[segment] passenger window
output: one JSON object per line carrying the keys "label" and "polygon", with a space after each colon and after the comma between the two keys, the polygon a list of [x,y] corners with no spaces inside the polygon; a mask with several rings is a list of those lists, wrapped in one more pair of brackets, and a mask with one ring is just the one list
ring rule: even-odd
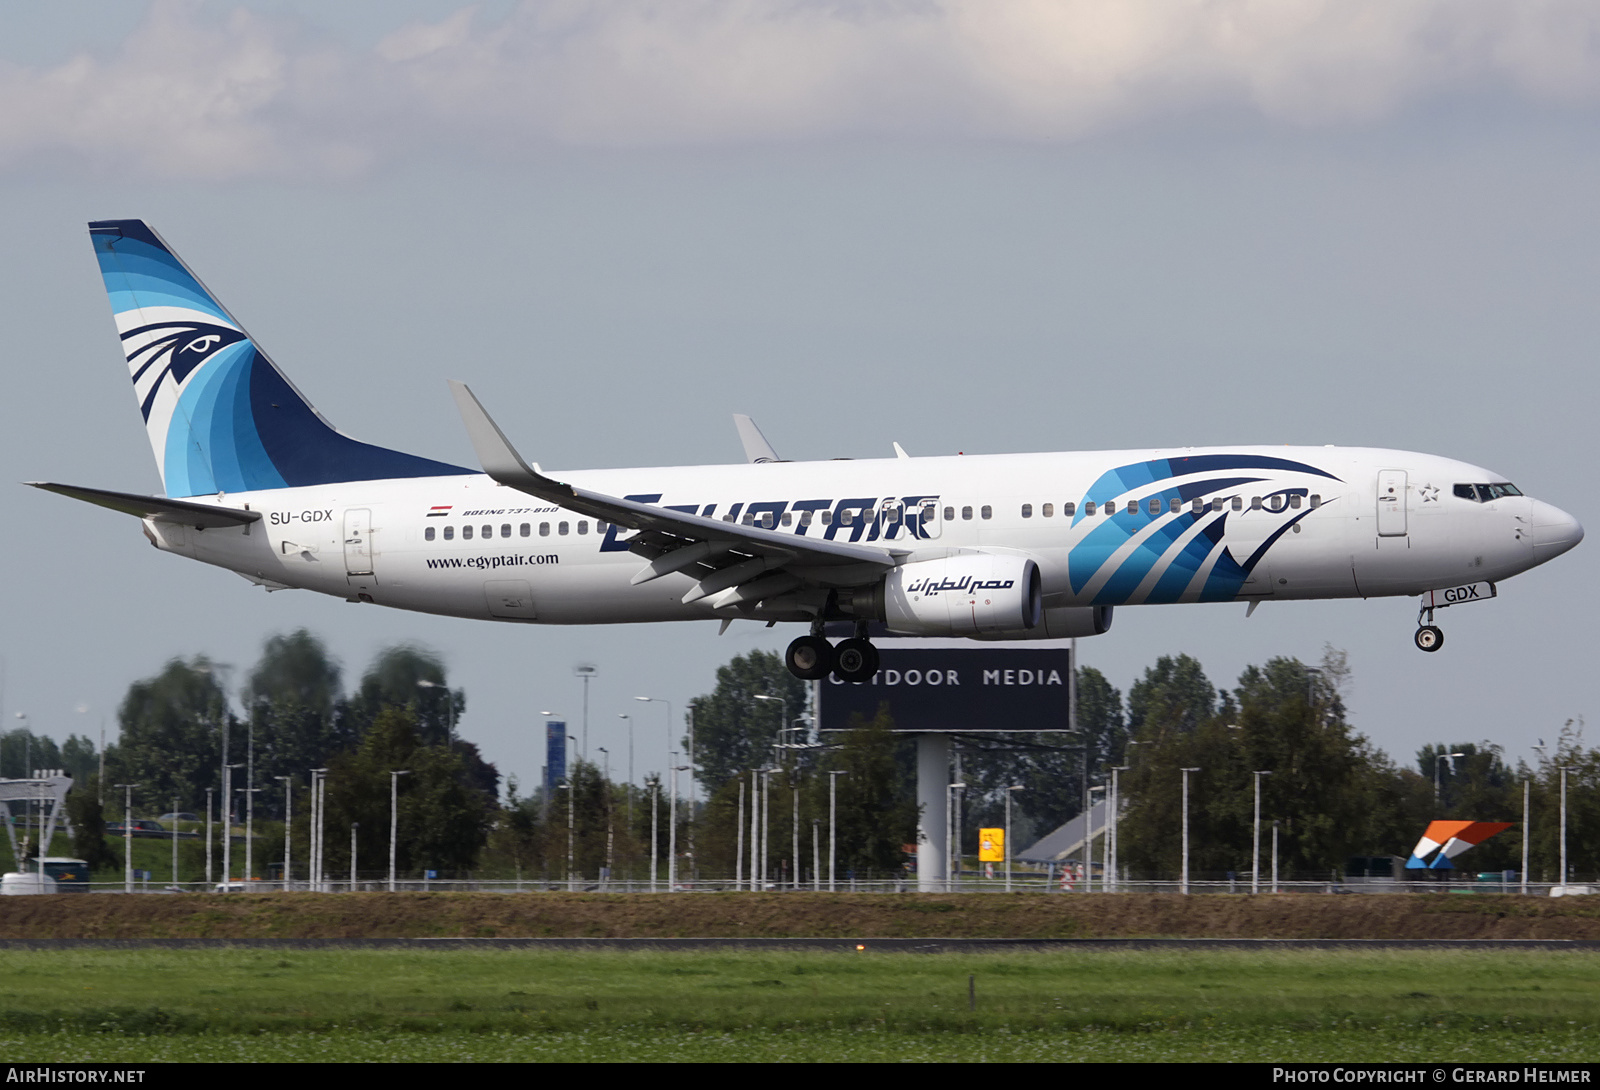
{"label": "passenger window", "polygon": [[802,527],[808,527],[812,524],[814,512],[808,509],[802,513],[798,524]]}
{"label": "passenger window", "polygon": [[512,536],[512,528],[510,524],[502,524],[500,531],[500,536],[503,538],[508,538]]}
{"label": "passenger window", "polygon": [[982,505],[980,512],[981,518],[987,520],[992,518],[992,507],[989,505]]}
{"label": "passenger window", "polygon": [[900,522],[901,516],[901,509],[897,506],[893,506],[886,509],[885,516],[888,523],[892,525]]}
{"label": "passenger window", "polygon": [[1032,517],[1033,512],[1031,504],[1023,504],[1021,507],[1021,517],[1026,519]]}
{"label": "passenger window", "polygon": [[[1103,513],[1106,516],[1114,516],[1117,510],[1117,501],[1107,501],[1104,506]],[[1134,501],[1129,501],[1130,507],[1130,512],[1136,510],[1136,506]]]}
{"label": "passenger window", "polygon": [[424,536],[426,541],[433,541],[435,538],[435,527],[429,526],[425,528]]}
{"label": "passenger window", "polygon": [[1311,509],[1315,509],[1319,507],[1322,501],[1319,494],[1312,494],[1309,499],[1309,505]]}
{"label": "passenger window", "polygon": [[1169,513],[1177,513],[1181,511],[1181,500],[1174,498],[1169,500],[1168,505]]}
{"label": "passenger window", "polygon": [[557,530],[558,535],[564,536],[569,533],[569,523],[564,521],[558,523]]}
{"label": "passenger window", "polygon": [[1162,502],[1160,498],[1153,498],[1148,501],[1147,505],[1148,513],[1153,516],[1159,515],[1162,510]]}
{"label": "passenger window", "polygon": [[1251,498],[1251,511],[1258,511],[1262,509],[1262,498],[1258,496]]}
{"label": "passenger window", "polygon": [[443,536],[445,541],[452,540],[454,536],[454,527],[448,525],[444,527]]}
{"label": "passenger window", "polygon": [[1288,499],[1289,505],[1291,509],[1300,509],[1302,502],[1302,497],[1297,494],[1291,494]]}
{"label": "passenger window", "polygon": [[486,540],[493,538],[494,534],[492,525],[486,524],[482,526],[482,538]]}
{"label": "passenger window", "polygon": [[741,524],[748,527],[754,525],[754,515],[747,513],[742,517]]}
{"label": "passenger window", "polygon": [[1085,502],[1084,509],[1084,513],[1091,516],[1096,513],[1096,502],[1091,500]]}
{"label": "passenger window", "polygon": [[[1064,517],[1072,517],[1075,513],[1075,502],[1067,502],[1062,505],[1062,513]],[[1093,514],[1091,507],[1087,512]]]}
{"label": "passenger window", "polygon": [[832,511],[828,509],[821,510],[821,524],[824,526],[828,526],[832,524]]}
{"label": "passenger window", "polygon": [[1242,498],[1237,496],[1232,498],[1231,503],[1231,507],[1234,512],[1238,512],[1242,510]]}
{"label": "passenger window", "polygon": [[1197,498],[1191,502],[1191,513],[1194,515],[1199,515],[1203,513],[1205,508],[1205,501]]}
{"label": "passenger window", "polygon": [[782,516],[781,523],[784,527],[788,527],[792,525],[792,513],[785,511]]}
{"label": "passenger window", "polygon": [[1049,518],[1053,516],[1054,510],[1054,505],[1050,503],[1044,503],[1041,512],[1042,517]]}
{"label": "passenger window", "polygon": [[961,516],[963,520],[971,520],[973,517],[973,508],[970,506],[963,506]]}
{"label": "passenger window", "polygon": [[544,537],[550,534],[550,522],[541,522],[539,526],[539,536]]}
{"label": "passenger window", "polygon": [[955,517],[955,509],[951,506],[946,506],[944,509],[944,517],[946,521],[952,521]]}
{"label": "passenger window", "polygon": [[526,538],[530,536],[531,532],[531,527],[529,523],[522,523],[520,526],[520,536]]}
{"label": "passenger window", "polygon": [[595,534],[604,534],[610,525],[608,523],[597,520],[595,523]]}
{"label": "passenger window", "polygon": [[470,525],[465,525],[462,529],[462,536],[463,540],[472,540],[474,533],[474,528]]}
{"label": "passenger window", "polygon": [[588,524],[587,520],[580,520],[577,524],[577,533],[580,535],[586,535],[588,532]]}

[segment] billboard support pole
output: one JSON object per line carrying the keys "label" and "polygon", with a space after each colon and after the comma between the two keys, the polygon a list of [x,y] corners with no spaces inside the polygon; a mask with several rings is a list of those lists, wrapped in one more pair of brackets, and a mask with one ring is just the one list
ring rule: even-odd
{"label": "billboard support pole", "polygon": [[917,851],[918,892],[946,892],[947,870],[947,842],[950,748],[948,734],[920,733],[917,737],[917,800],[919,809]]}

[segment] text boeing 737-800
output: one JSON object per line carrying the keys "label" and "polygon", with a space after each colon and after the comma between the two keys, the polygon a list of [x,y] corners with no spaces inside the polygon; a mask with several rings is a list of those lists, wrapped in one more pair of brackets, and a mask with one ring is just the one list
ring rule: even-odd
{"label": "text boeing 737-800", "polygon": [[[1432,623],[1434,608],[1494,596],[1496,584],[1573,548],[1584,534],[1573,516],[1522,493],[1497,473],[1441,457],[1383,449],[1250,447],[911,458],[796,463],[778,460],[749,418],[737,418],[749,464],[564,472],[558,480],[525,463],[466,386],[451,384],[483,472],[360,443],[331,428],[154,231],[137,219],[91,222],[91,237],[167,496],[150,497],[46,483],[37,486],[138,516],[155,547],[232,570],[269,589],[302,588],[385,606],[489,620],[566,624],[750,618],[810,625],[787,651],[788,667],[801,678],[871,679],[879,661],[868,632],[1009,640],[1097,635],[1109,629],[1113,607],[1145,604],[1422,595],[1415,644],[1435,652],[1443,635]],[[854,636],[832,644],[825,635],[828,622],[854,622]]]}

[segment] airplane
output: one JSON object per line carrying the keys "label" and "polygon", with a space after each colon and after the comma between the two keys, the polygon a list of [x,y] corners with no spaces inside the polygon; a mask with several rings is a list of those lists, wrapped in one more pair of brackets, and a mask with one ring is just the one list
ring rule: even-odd
{"label": "airplane", "polygon": [[1481,467],[1432,455],[1371,448],[1250,446],[911,458],[897,443],[893,459],[783,461],[747,416],[734,419],[748,457],[744,464],[548,472],[522,457],[466,385],[450,385],[481,468],[452,465],[361,442],[334,429],[155,231],[139,220],[104,220],[88,226],[166,495],[147,496],[45,482],[34,486],[136,516],[155,548],[228,569],[271,591],[296,587],[394,608],[512,623],[595,624],[738,619],[809,626],[786,650],[786,665],[797,678],[868,682],[879,668],[874,635],[964,637],[980,640],[1057,639],[1105,634],[1117,607],[1162,603],[1238,602],[1421,595],[1414,644],[1433,653],[1444,643],[1434,610],[1496,596],[1498,583],[1572,549],[1584,536],[1578,520]]}

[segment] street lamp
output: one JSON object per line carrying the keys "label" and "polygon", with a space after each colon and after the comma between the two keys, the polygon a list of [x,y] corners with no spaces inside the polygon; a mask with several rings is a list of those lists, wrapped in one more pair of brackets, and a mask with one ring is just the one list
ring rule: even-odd
{"label": "street lamp", "polygon": [[1129,770],[1130,765],[1112,766],[1112,786],[1110,804],[1110,831],[1108,841],[1108,860],[1110,883],[1109,888],[1115,891],[1119,886],[1118,874],[1120,818],[1120,772]]}
{"label": "street lamp", "polygon": [[574,675],[580,678],[584,684],[583,713],[582,748],[581,755],[583,759],[587,760],[588,722],[589,683],[598,673],[598,667],[592,664],[580,664],[574,668]]}
{"label": "street lamp", "polygon": [[416,683],[417,687],[425,689],[439,688],[444,692],[447,704],[447,750],[454,751],[455,710],[454,694],[450,688],[441,682],[436,682],[425,679],[419,679]]}
{"label": "street lamp", "polygon": [[1188,777],[1190,772],[1199,772],[1200,768],[1181,768],[1182,775],[1182,864],[1180,892],[1186,895],[1189,891],[1189,811],[1188,800],[1189,782]]}
{"label": "street lamp", "polygon": [[1252,775],[1254,779],[1254,815],[1253,838],[1252,871],[1252,894],[1259,894],[1259,860],[1261,809],[1261,777],[1273,773],[1270,771],[1253,771]]}
{"label": "street lamp", "polygon": [[[949,817],[946,833],[948,838],[946,893],[951,892],[955,881],[960,871],[961,857],[959,839],[960,816],[959,811],[959,792],[967,786],[964,782],[950,783],[947,789],[949,801],[947,808]],[[955,865],[951,866],[952,857]]]}
{"label": "street lamp", "polygon": [[[131,790],[139,784],[117,784],[116,786],[125,790],[125,813],[123,834],[124,838],[125,868],[125,892],[129,893],[133,892],[133,875],[131,849]],[[1563,795],[1563,821],[1564,819],[1564,793]]]}
{"label": "street lamp", "polygon": [[837,776],[848,774],[848,770],[831,770],[829,774],[830,780],[830,817],[829,892],[834,892],[835,888],[836,860],[836,802]]}
{"label": "street lamp", "polygon": [[1435,789],[1435,801],[1437,807],[1441,797],[1441,773],[1443,761],[1466,756],[1463,752],[1456,753],[1442,753],[1436,756]]}
{"label": "street lamp", "polygon": [[[292,785],[290,775],[272,777],[283,784],[285,806],[284,815],[284,856],[281,889],[286,892],[290,890],[292,850],[291,838],[292,822]],[[209,813],[208,815],[208,831],[209,829]]]}
{"label": "street lamp", "polygon": [[1005,888],[1008,893],[1012,888],[1012,881],[1010,855],[1011,839],[1011,815],[1012,793],[1016,791],[1025,789],[1024,785],[1013,785],[1005,788],[1005,825],[1003,845],[1003,865],[1005,869]]}
{"label": "street lamp", "polygon": [[397,785],[399,776],[411,774],[410,770],[391,770],[391,810],[389,858],[388,892],[396,892],[397,826]]}

